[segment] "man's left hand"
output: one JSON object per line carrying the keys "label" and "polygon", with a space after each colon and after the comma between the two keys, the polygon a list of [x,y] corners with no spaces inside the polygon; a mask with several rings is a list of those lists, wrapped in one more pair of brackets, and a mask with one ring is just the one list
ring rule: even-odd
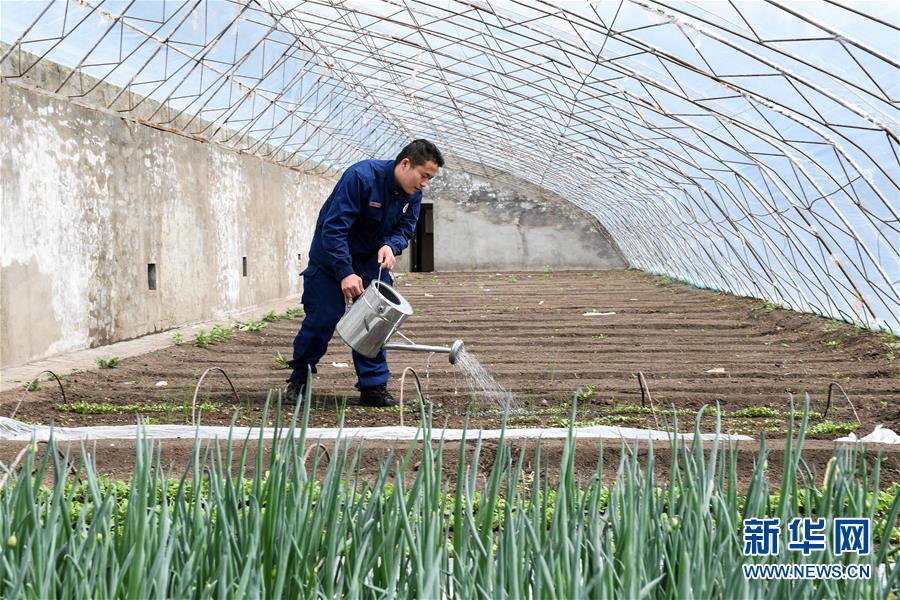
{"label": "man's left hand", "polygon": [[389,270],[393,269],[396,263],[396,259],[390,246],[384,245],[378,250],[378,263],[385,269]]}

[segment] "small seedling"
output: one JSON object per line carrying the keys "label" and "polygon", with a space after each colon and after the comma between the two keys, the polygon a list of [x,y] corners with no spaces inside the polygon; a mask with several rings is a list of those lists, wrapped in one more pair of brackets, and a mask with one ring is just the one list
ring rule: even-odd
{"label": "small seedling", "polygon": [[[819,420],[822,418],[822,414],[816,411],[809,410],[807,414],[808,419],[810,422]],[[789,413],[791,417],[799,421],[803,417],[803,412],[798,410],[794,410]]]}
{"label": "small seedling", "polygon": [[613,408],[611,412],[615,414],[649,414],[653,411],[651,408],[634,405],[618,405]]}
{"label": "small seedling", "polygon": [[598,334],[591,337],[594,339],[602,341],[608,339],[608,335],[604,334]]}
{"label": "small seedling", "polygon": [[557,405],[550,406],[540,411],[541,414],[548,415],[567,415],[571,413],[571,408],[567,400],[566,400]]}
{"label": "small seedling", "polygon": [[205,329],[201,329],[196,335],[194,341],[194,345],[198,347],[205,348],[209,346],[213,342],[209,334]]}
{"label": "small seedling", "polygon": [[121,359],[118,357],[97,357],[97,363],[101,369],[108,369],[117,368],[121,363]]}
{"label": "small seedling", "polygon": [[842,343],[842,339],[836,339],[832,340],[828,340],[823,342],[823,344],[827,347],[831,348],[835,348],[839,347]]}
{"label": "small seedling", "polygon": [[181,332],[177,332],[172,335],[172,341],[175,345],[179,345],[183,344],[184,340],[184,336]]}
{"label": "small seedling", "polygon": [[513,309],[511,307],[503,306],[504,307],[500,307],[499,312],[502,313],[508,313],[512,312]]}
{"label": "small seedling", "polygon": [[579,388],[576,394],[577,400],[580,402],[585,401],[589,399],[594,395],[595,391],[595,387],[592,385],[586,385],[585,387]]}
{"label": "small seedling", "polygon": [[749,407],[733,411],[729,416],[736,417],[747,417],[751,418],[774,417],[780,416],[779,410],[767,407],[757,406],[755,407]]}
{"label": "small seedling", "polygon": [[667,286],[672,284],[673,283],[673,279],[669,276],[668,275],[664,275],[658,279],[658,284],[663,286]]}
{"label": "small seedling", "polygon": [[515,275],[509,275],[507,278],[507,282],[511,283],[515,283],[519,281]]}
{"label": "small seedling", "polygon": [[778,304],[772,302],[767,300],[763,302],[763,307],[762,307],[765,312],[770,313],[779,308]]}
{"label": "small seedling", "polygon": [[290,366],[287,359],[279,352],[273,363],[279,368],[285,369],[290,368]]}
{"label": "small seedling", "polygon": [[[108,402],[97,402],[78,401],[74,402],[64,403],[54,405],[57,411],[70,412],[84,415],[99,414],[148,413],[164,413],[168,414],[172,411],[176,410],[180,407],[173,402],[116,404]],[[207,399],[197,407],[205,412],[210,412],[218,409],[222,405],[209,400],[207,394]]]}
{"label": "small seedling", "polygon": [[[596,418],[588,420],[578,420],[572,421],[568,418],[552,417],[548,420],[548,426],[553,427],[567,428],[571,427],[576,429],[586,427],[591,427],[603,424],[615,424],[609,421],[611,418],[614,422],[618,420],[615,416],[611,417]],[[624,422],[631,420],[624,416]]]}
{"label": "small seedling", "polygon": [[218,325],[214,325],[210,332],[210,336],[213,343],[217,343],[225,341],[235,336],[235,329],[225,327]]}
{"label": "small seedling", "polygon": [[303,308],[288,308],[284,314],[284,317],[290,319],[296,319],[305,317],[305,312]]}
{"label": "small seedling", "polygon": [[242,324],[239,328],[243,331],[253,332],[257,332],[268,327],[268,323],[261,321],[250,321],[252,322]]}
{"label": "small seedling", "polygon": [[592,272],[591,277],[597,279],[595,278],[599,278],[599,274],[596,272]]}
{"label": "small seedling", "polygon": [[23,385],[24,388],[27,392],[31,392],[40,390],[42,386],[39,379],[35,379]]}
{"label": "small seedling", "polygon": [[834,422],[830,420],[826,420],[809,428],[808,433],[810,435],[823,435],[848,434],[859,428],[859,424],[852,422]]}
{"label": "small seedling", "polygon": [[548,265],[549,266],[545,266],[544,271],[544,275],[548,276],[552,275],[554,272],[554,268]]}
{"label": "small seedling", "polygon": [[268,322],[274,322],[279,320],[280,318],[276,311],[271,310],[262,317],[262,320]]}
{"label": "small seedling", "polygon": [[897,357],[900,353],[900,342],[886,342],[885,345],[887,349],[887,360],[892,363]]}

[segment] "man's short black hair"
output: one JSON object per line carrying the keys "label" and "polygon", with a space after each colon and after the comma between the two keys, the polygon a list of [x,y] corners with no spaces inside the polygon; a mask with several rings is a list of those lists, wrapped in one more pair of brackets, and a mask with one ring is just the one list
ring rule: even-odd
{"label": "man's short black hair", "polygon": [[444,167],[444,160],[441,153],[434,144],[427,140],[423,139],[416,139],[403,148],[396,157],[395,164],[399,164],[404,158],[408,158],[411,166],[415,166],[424,164],[429,161],[433,162],[439,167]]}

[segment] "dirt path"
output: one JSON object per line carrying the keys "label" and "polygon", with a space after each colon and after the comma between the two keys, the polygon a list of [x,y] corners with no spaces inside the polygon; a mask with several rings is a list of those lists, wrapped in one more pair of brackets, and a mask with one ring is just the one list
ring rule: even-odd
{"label": "dirt path", "polygon": [[[878,423],[900,431],[900,360],[890,360],[886,337],[822,318],[769,308],[763,303],[668,282],[636,271],[481,274],[463,273],[408,274],[396,284],[417,311],[402,330],[418,343],[448,344],[458,337],[527,410],[510,421],[513,426],[566,425],[573,391],[582,390],[577,422],[652,427],[673,406],[679,410],[680,428],[693,428],[694,412],[705,404],[722,404],[724,430],[755,435],[765,430],[769,437],[783,437],[788,413],[788,394],[810,393],[815,425],[823,422],[829,383],[839,382],[854,404],[866,434]],[[69,405],[64,407],[55,384],[43,382],[41,390],[27,393],[16,417],[27,421],[71,425],[134,422],[135,406],[116,414],[125,405],[137,405],[154,422],[189,422],[191,397],[200,374],[211,365],[225,369],[240,393],[239,424],[258,424],[267,390],[281,384],[287,372],[274,365],[278,352],[288,356],[300,319],[282,319],[257,332],[239,332],[235,338],[202,349],[186,343],[124,361],[118,368],[70,374],[63,378]],[[426,369],[427,354],[393,352],[391,390],[399,395],[398,377],[407,365],[417,369],[433,407],[435,422],[461,427],[468,407],[473,426],[490,427],[499,423],[494,406],[482,398],[473,399],[464,381],[442,355],[434,355]],[[334,426],[342,413],[348,426],[398,424],[399,411],[358,408],[350,350],[335,338],[314,382],[316,398],[310,421],[315,426]],[[203,417],[205,424],[230,422],[236,405],[223,376],[214,373],[205,380],[200,399],[213,404]],[[837,388],[827,419],[841,424],[856,423],[852,409]],[[644,376],[657,413],[657,420],[642,403],[638,372]],[[2,414],[9,415],[23,391],[0,393]],[[713,430],[714,416],[702,416],[703,429]],[[822,439],[844,435],[824,426]],[[416,424],[418,414],[406,414],[406,424]]]}

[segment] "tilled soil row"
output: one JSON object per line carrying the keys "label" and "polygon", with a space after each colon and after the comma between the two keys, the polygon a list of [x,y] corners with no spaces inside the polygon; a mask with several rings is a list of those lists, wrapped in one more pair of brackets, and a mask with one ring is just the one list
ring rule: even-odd
{"label": "tilled soil row", "polygon": [[[643,470],[647,468],[650,445],[646,442],[621,442],[614,440],[579,440],[573,460],[574,476],[579,486],[585,486],[592,476],[600,475],[605,485],[612,485],[619,470],[623,453],[636,456]],[[77,443],[60,443],[57,447],[60,459],[65,455],[76,469],[82,469],[86,449],[98,474],[125,481],[131,478],[135,465],[136,445],[134,440],[98,440],[82,446]],[[349,456],[354,457],[357,448],[361,449],[356,471],[348,460],[346,474],[366,482],[375,481],[385,463],[390,464],[391,480],[397,471],[395,465],[410,452],[410,476],[422,463],[422,444],[373,440],[357,440],[351,443]],[[549,479],[552,486],[558,482],[565,440],[545,439],[540,441],[540,465],[535,462],[538,440],[509,440],[508,447],[515,465],[521,455],[524,478],[531,480],[536,476]],[[172,439],[154,442],[155,456],[167,477],[177,479],[187,472],[189,479],[195,457],[193,440]],[[829,461],[835,454],[833,443],[823,440],[810,440],[803,446],[802,457],[815,485],[822,485]],[[879,488],[885,489],[893,482],[900,481],[900,451],[895,447],[883,445],[868,449],[867,466],[871,468],[876,455],[881,456]],[[482,483],[490,475],[498,456],[498,441],[485,439],[480,445],[477,464],[474,460],[476,441],[468,440],[465,454],[467,468],[477,469]],[[738,487],[742,493],[746,491],[759,458],[759,442],[734,444]],[[669,479],[673,461],[672,447],[669,443],[656,441],[652,446],[654,478],[658,485]],[[785,441],[771,441],[766,443],[770,490],[778,489],[782,478],[785,448]],[[450,441],[444,443],[442,466],[443,479],[450,491],[455,488],[461,442]],[[0,441],[0,463],[11,465],[27,444],[22,442]],[[255,462],[260,445],[256,440],[248,440],[244,477],[253,477]],[[227,456],[227,444],[223,441],[204,440],[199,455],[202,460],[208,450],[218,449],[222,456]],[[321,477],[329,456],[337,456],[333,442],[325,442],[322,446],[329,455],[320,457],[322,461],[315,475]],[[265,466],[271,457],[272,443],[268,441],[262,445]],[[48,449],[48,444],[38,444],[35,463],[39,463]],[[240,457],[244,448],[241,441],[232,446],[235,457]],[[239,475],[240,460],[236,458],[231,465],[232,475]],[[53,480],[53,468],[48,468],[44,483],[49,485]],[[730,461],[730,448],[716,457],[720,460]],[[306,466],[312,469],[317,457],[311,451]],[[712,444],[708,441],[704,445],[706,457],[710,457]],[[805,483],[806,469],[796,475]],[[685,447],[677,447],[682,461]],[[83,470],[78,478],[84,479]]]}
{"label": "tilled soil row", "polygon": [[[417,343],[448,344],[458,338],[516,398],[521,411],[510,417],[511,426],[566,426],[573,395],[580,389],[576,424],[605,424],[646,427],[672,420],[672,409],[678,409],[679,428],[692,429],[696,409],[717,403],[725,413],[721,424],[726,431],[784,437],[792,394],[800,408],[804,393],[810,394],[814,425],[829,420],[846,429],[857,419],[841,388],[849,397],[866,433],[879,423],[900,430],[900,371],[891,357],[887,337],[815,316],[777,309],[758,301],[694,288],[633,271],[600,272],[407,274],[398,277],[397,286],[416,310],[401,330]],[[156,422],[189,422],[191,400],[200,375],[212,365],[226,370],[241,399],[237,404],[224,378],[216,372],[207,377],[197,397],[208,405],[202,420],[208,424],[229,424],[236,409],[240,424],[257,424],[269,389],[280,387],[288,372],[275,365],[278,353],[288,357],[300,320],[284,318],[257,332],[242,331],[228,341],[203,348],[186,343],[124,361],[120,367],[68,375],[63,379],[69,406],[63,406],[56,384],[43,383],[40,390],[27,393],[16,418],[69,425],[134,422],[134,406],[121,413],[107,412],[123,405],[154,406],[145,415]],[[399,375],[412,366],[420,376],[436,422],[461,427],[468,413],[470,426],[491,427],[500,425],[500,406],[472,392],[467,381],[440,355],[395,351],[390,354],[392,393],[399,395]],[[314,383],[313,426],[334,426],[341,418],[350,426],[398,424],[399,411],[357,407],[350,350],[336,338],[321,362]],[[14,390],[0,395],[6,415],[24,394]],[[704,430],[713,430],[716,418],[706,412],[700,421]],[[404,415],[406,424],[418,423],[417,412]],[[404,398],[415,396],[409,377]],[[826,428],[821,437],[844,435]],[[826,415],[828,387],[834,400]],[[643,394],[639,374],[647,382]],[[761,406],[774,410],[754,413]]]}

